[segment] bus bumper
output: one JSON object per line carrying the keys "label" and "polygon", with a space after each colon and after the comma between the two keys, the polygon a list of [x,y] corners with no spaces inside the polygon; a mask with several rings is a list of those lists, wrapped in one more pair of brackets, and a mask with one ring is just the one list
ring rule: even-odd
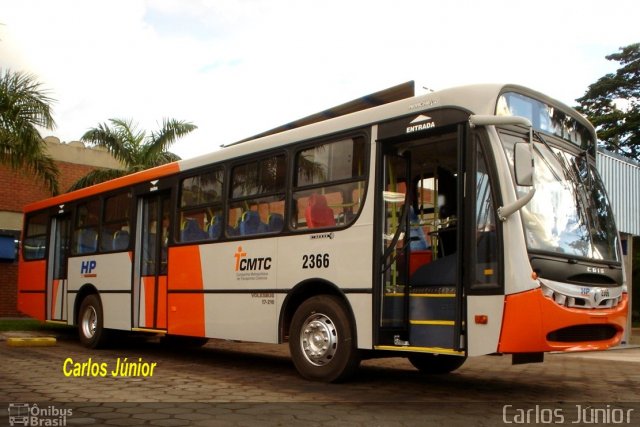
{"label": "bus bumper", "polygon": [[626,324],[628,309],[628,294],[624,292],[621,302],[615,307],[608,309],[578,309],[561,306],[549,298],[545,297],[540,288],[522,293],[506,296],[501,336],[498,349],[499,353],[527,353],[557,351],[574,351],[603,350],[620,344]]}

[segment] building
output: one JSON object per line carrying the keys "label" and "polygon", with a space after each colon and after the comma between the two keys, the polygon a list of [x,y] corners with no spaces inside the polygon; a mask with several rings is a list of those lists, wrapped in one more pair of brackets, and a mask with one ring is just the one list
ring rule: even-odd
{"label": "building", "polygon": [[[5,165],[0,165],[0,317],[7,316],[19,316],[16,308],[17,302],[17,262],[12,260],[16,246],[14,242],[19,238],[22,225],[22,208],[27,204],[51,196],[44,184],[34,179],[33,175],[20,171],[15,171]],[[46,137],[45,141],[48,154],[53,157],[60,172],[59,183],[61,191],[65,191],[77,180],[96,168],[121,168],[120,164],[107,152],[103,149],[95,148],[88,148],[81,142],[61,143],[57,137]]]}

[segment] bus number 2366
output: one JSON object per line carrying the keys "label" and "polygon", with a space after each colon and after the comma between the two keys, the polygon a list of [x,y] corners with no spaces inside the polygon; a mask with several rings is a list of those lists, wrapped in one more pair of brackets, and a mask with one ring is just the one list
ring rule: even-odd
{"label": "bus number 2366", "polygon": [[328,252],[323,254],[307,254],[303,255],[302,260],[302,269],[311,269],[328,268],[330,265],[330,258]]}

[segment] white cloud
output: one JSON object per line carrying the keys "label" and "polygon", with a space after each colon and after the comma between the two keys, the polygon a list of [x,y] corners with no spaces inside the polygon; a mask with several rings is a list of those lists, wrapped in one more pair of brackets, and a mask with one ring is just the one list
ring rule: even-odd
{"label": "white cloud", "polygon": [[[467,83],[504,81],[525,84],[571,104],[593,81],[616,66],[603,58],[623,45],[639,41],[640,33],[636,25],[619,25],[621,12],[630,17],[640,11],[637,1],[612,1],[605,7],[594,1],[570,2],[452,1],[445,4],[421,1],[384,2],[376,1],[231,0],[67,1],[4,0],[0,23],[0,66],[32,71],[52,90],[56,103],[57,135],[64,140],[78,139],[88,128],[112,117],[132,117],[151,130],[164,116],[194,121],[200,129],[175,146],[176,152],[186,158],[363,95],[411,79],[434,89]],[[244,119],[249,111],[254,119],[248,123]]]}

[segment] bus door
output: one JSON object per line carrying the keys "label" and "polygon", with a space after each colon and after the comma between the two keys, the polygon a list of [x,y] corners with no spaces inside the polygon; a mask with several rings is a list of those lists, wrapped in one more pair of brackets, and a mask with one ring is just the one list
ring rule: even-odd
{"label": "bus door", "polygon": [[163,192],[156,194],[144,196],[138,199],[135,253],[136,264],[134,272],[134,328],[142,329],[167,330],[167,293],[168,249],[169,235],[171,231],[170,220],[170,193]]}
{"label": "bus door", "polygon": [[407,233],[408,198],[407,194],[406,177],[410,172],[410,161],[409,156],[403,157],[394,150],[389,150],[384,154],[383,169],[385,186],[383,192],[383,210],[384,214],[382,238],[383,243],[382,268],[382,287],[381,328],[393,334],[395,341],[406,342],[407,310],[406,279],[408,265],[404,261],[408,256],[408,249],[405,244],[405,237]]}
{"label": "bus door", "polygon": [[67,213],[54,216],[50,219],[49,249],[47,269],[47,293],[46,320],[67,321],[66,295],[68,290],[67,269],[71,232],[71,215]]}
{"label": "bus door", "polygon": [[464,207],[467,219],[464,230],[465,242],[463,281],[465,285],[467,354],[471,356],[496,352],[502,323],[504,302],[504,282],[502,270],[502,232],[497,214],[499,204],[496,197],[499,193],[496,186],[497,182],[492,153],[488,141],[483,141],[479,132],[473,132],[468,139],[467,144],[466,202]]}
{"label": "bus door", "polygon": [[416,351],[464,355],[463,325],[462,272],[463,240],[462,242],[464,178],[463,150],[466,134],[466,123],[447,127],[442,130],[436,129],[382,141],[381,167],[383,183],[381,232],[382,242],[382,253],[380,289],[380,321],[378,335],[378,348],[390,350],[412,349]]}

